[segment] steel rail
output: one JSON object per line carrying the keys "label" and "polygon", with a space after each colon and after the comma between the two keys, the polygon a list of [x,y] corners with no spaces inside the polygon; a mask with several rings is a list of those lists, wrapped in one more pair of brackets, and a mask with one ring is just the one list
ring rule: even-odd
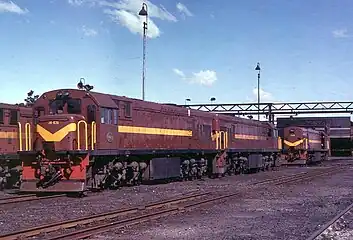
{"label": "steel rail", "polygon": [[311,235],[307,240],[313,240],[321,236],[332,226],[339,222],[343,217],[349,213],[351,213],[351,210],[353,210],[353,203],[346,208],[346,209],[341,212],[328,222],[324,225],[318,230]]}
{"label": "steel rail", "polygon": [[321,172],[313,174],[306,176],[302,176],[295,179],[293,179],[285,180],[275,184],[276,185],[280,185],[286,183],[292,183],[299,182],[304,180],[311,179],[317,177],[326,175],[337,172],[337,170],[340,170],[338,169],[331,169],[333,170]]}
{"label": "steel rail", "polygon": [[320,176],[320,174],[330,173],[340,169],[340,167],[331,167],[333,168],[320,169],[316,169],[312,171],[303,172],[301,173],[278,177],[260,181],[253,183],[253,185],[260,185],[268,183],[272,183],[281,184],[288,182],[294,181],[298,181],[302,179],[311,178],[316,176]]}
{"label": "steel rail", "polygon": [[47,233],[55,231],[62,229],[74,227],[78,225],[83,225],[99,221],[115,218],[124,215],[129,214],[136,213],[140,211],[163,207],[165,206],[191,200],[201,197],[206,196],[211,194],[211,191],[206,193],[196,194],[195,195],[185,196],[180,198],[176,198],[168,200],[156,202],[139,207],[135,207],[108,212],[100,214],[92,215],[71,220],[48,224],[37,227],[22,230],[15,232],[2,235],[0,237],[1,240],[14,240],[20,237],[32,237],[38,235],[42,233]]}
{"label": "steel rail", "polygon": [[14,203],[26,202],[31,201],[42,200],[46,199],[55,198],[66,196],[66,194],[55,194],[57,195],[43,196],[30,195],[28,196],[20,196],[12,197],[1,199],[0,200],[0,205],[4,205]]}
{"label": "steel rail", "polygon": [[319,170],[315,170],[310,172],[310,171],[300,173],[290,174],[292,175],[281,176],[264,180],[263,180],[253,183],[253,185],[256,185],[268,183],[272,183],[278,181],[286,180],[289,179],[293,179],[303,175],[307,175],[310,174],[315,171],[315,172],[319,172],[323,170],[320,169]]}
{"label": "steel rail", "polygon": [[81,239],[85,238],[101,233],[108,231],[113,228],[115,229],[129,226],[139,224],[145,222],[163,217],[172,215],[184,212],[192,208],[198,207],[204,204],[217,201],[223,199],[229,198],[238,195],[238,193],[234,193],[232,194],[222,195],[220,196],[192,203],[182,206],[178,206],[168,209],[139,216],[121,220],[103,224],[100,224],[96,226],[79,230],[52,237],[48,239],[52,240],[77,239]]}

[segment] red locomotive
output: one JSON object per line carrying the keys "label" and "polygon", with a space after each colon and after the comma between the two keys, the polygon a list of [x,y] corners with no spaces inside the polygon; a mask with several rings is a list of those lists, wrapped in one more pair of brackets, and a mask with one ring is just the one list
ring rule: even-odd
{"label": "red locomotive", "polygon": [[64,89],[45,92],[33,105],[35,130],[33,134],[32,149],[28,151],[21,151],[20,155],[23,165],[23,174],[20,190],[27,192],[82,192],[89,188],[97,189],[117,187],[127,184],[138,184],[144,180],[154,180],[170,178],[194,179],[207,175],[212,176],[262,170],[268,169],[273,166],[279,153],[277,131],[272,124],[257,121],[179,107],[89,91],[91,88],[84,89]]}
{"label": "red locomotive", "polygon": [[329,151],[329,137],[324,131],[320,131],[312,129],[300,127],[287,127],[283,129],[283,148],[284,160],[287,161],[282,164],[297,164],[302,165],[309,164],[318,163],[322,161],[327,160]]}
{"label": "red locomotive", "polygon": [[23,106],[1,103],[0,104],[0,189],[6,188],[10,188],[19,184],[19,180],[21,171],[21,163],[17,151],[30,150],[31,142],[30,136],[32,117],[32,111],[30,107],[21,107]]}

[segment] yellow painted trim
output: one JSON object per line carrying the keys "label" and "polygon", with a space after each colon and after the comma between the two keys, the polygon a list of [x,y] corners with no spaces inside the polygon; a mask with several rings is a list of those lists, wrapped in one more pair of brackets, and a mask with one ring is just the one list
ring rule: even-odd
{"label": "yellow painted trim", "polygon": [[282,149],[282,141],[281,137],[279,137],[277,138],[278,144],[278,149]]}
{"label": "yellow painted trim", "polygon": [[96,128],[96,122],[94,121],[92,121],[91,126],[91,149],[94,150],[94,146],[95,146],[97,140],[96,131],[97,131]]}
{"label": "yellow painted trim", "polygon": [[53,133],[50,132],[38,124],[37,125],[37,131],[44,140],[47,141],[60,142],[69,132],[73,132],[77,130],[76,125],[75,123],[71,123],[58,130],[57,132]]}
{"label": "yellow painted trim", "polygon": [[19,150],[22,151],[22,126],[20,122],[18,122],[18,127],[19,127],[18,132],[19,134],[18,133],[19,137]]}
{"label": "yellow painted trim", "polygon": [[26,151],[32,150],[31,149],[31,141],[32,143],[31,134],[31,125],[30,123],[26,123],[25,126],[25,141]]}
{"label": "yellow painted trim", "polygon": [[88,127],[86,121],[82,120],[80,120],[77,124],[77,149],[80,150],[81,150],[80,145],[80,124],[82,123],[84,124],[85,136],[85,150],[88,150]]}
{"label": "yellow painted trim", "polygon": [[234,138],[236,139],[247,140],[267,140],[267,138],[262,136],[251,135],[239,134],[234,134]]}
{"label": "yellow painted trim", "polygon": [[305,139],[300,139],[302,140],[299,140],[295,142],[289,142],[291,141],[284,140],[284,144],[290,147],[294,147],[299,145],[304,142]]}
{"label": "yellow painted trim", "polygon": [[16,132],[11,132],[1,131],[0,134],[0,139],[16,139],[18,137],[18,133]]}
{"label": "yellow painted trim", "polygon": [[124,126],[120,125],[122,126],[118,126],[118,132],[121,133],[126,133],[141,134],[160,135],[176,136],[191,137],[192,135],[192,130],[183,130],[173,129],[153,128],[144,127],[128,126]]}
{"label": "yellow painted trim", "polygon": [[321,143],[321,140],[309,140],[310,143]]}

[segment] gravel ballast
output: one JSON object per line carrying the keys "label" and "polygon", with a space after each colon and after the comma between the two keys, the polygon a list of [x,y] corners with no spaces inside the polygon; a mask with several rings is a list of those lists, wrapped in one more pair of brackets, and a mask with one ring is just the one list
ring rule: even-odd
{"label": "gravel ballast", "polygon": [[[319,203],[306,200],[310,192],[314,197],[316,192],[328,191],[332,196],[333,186],[325,187],[325,183],[330,177],[325,180],[321,177],[318,178],[318,186],[311,186],[309,190],[305,190],[305,186],[298,186],[272,189],[261,186],[261,191],[245,190],[250,183],[278,176],[289,175],[296,173],[308,171],[308,168],[286,168],[276,171],[248,175],[232,176],[213,180],[207,178],[203,181],[185,182],[177,182],[166,184],[150,186],[140,185],[142,186],[124,188],[116,191],[106,191],[102,193],[91,193],[88,197],[80,199],[70,198],[62,198],[5,205],[0,207],[0,230],[1,234],[41,225],[75,218],[133,206],[144,205],[148,203],[181,196],[187,193],[199,193],[218,190],[229,192],[242,191],[247,194],[238,198],[234,198],[213,207],[213,204],[205,206],[201,210],[196,209],[186,215],[172,217],[165,220],[161,219],[153,223],[126,230],[122,234],[119,230],[108,233],[93,239],[191,239],[232,239],[231,233],[236,236],[241,233],[246,235],[252,229],[261,232],[261,239],[274,239],[270,234],[277,234],[272,228],[279,224],[272,219],[276,217],[282,225],[287,213],[289,218],[301,214],[300,206],[304,200],[315,206],[324,201],[324,196]],[[351,193],[343,186],[337,189],[335,201],[341,195],[342,189],[346,189],[348,200]],[[344,202],[331,206],[331,212],[335,212]],[[329,209],[332,204],[328,201],[323,208]],[[233,239],[260,239],[245,237]],[[175,236],[169,234],[170,230],[175,233]],[[267,227],[263,227],[264,221]],[[309,209],[308,214],[313,212]],[[251,224],[256,224],[251,228]],[[294,232],[290,229],[289,233]]]}
{"label": "gravel ballast", "polygon": [[[156,220],[152,222],[124,229],[114,230],[90,239],[152,239],[156,240],[173,239],[258,239],[266,240],[283,239],[305,239],[345,208],[352,203],[353,196],[352,185],[353,175],[348,171],[325,177],[319,177],[306,183],[286,185],[277,187],[267,187],[256,192],[248,191],[246,195],[239,198],[233,198],[226,201],[201,207],[190,212]],[[351,234],[348,229],[342,236]],[[353,239],[352,234],[349,239]]]}

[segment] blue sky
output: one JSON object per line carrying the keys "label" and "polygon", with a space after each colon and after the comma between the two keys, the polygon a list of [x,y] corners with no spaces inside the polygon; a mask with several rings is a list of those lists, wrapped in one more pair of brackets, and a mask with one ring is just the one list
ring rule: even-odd
{"label": "blue sky", "polygon": [[[353,0],[312,0],[308,1],[268,0],[152,0],[148,2],[149,22],[147,52],[146,100],[183,104],[185,98],[191,98],[193,103],[204,103],[209,102],[210,97],[216,97],[217,101],[226,103],[256,101],[257,73],[254,69],[258,61],[262,68],[261,78],[262,101],[301,101],[352,100],[353,52],[352,32],[353,24],[351,14],[353,7]],[[75,88],[80,77],[84,77],[87,83],[94,85],[96,91],[141,98],[142,38],[141,33],[143,20],[136,15],[141,7],[142,0],[38,0],[34,1],[22,0],[0,0],[0,51],[1,55],[0,74],[2,86],[0,90],[0,102],[21,102],[31,88],[38,94],[53,88]]]}

